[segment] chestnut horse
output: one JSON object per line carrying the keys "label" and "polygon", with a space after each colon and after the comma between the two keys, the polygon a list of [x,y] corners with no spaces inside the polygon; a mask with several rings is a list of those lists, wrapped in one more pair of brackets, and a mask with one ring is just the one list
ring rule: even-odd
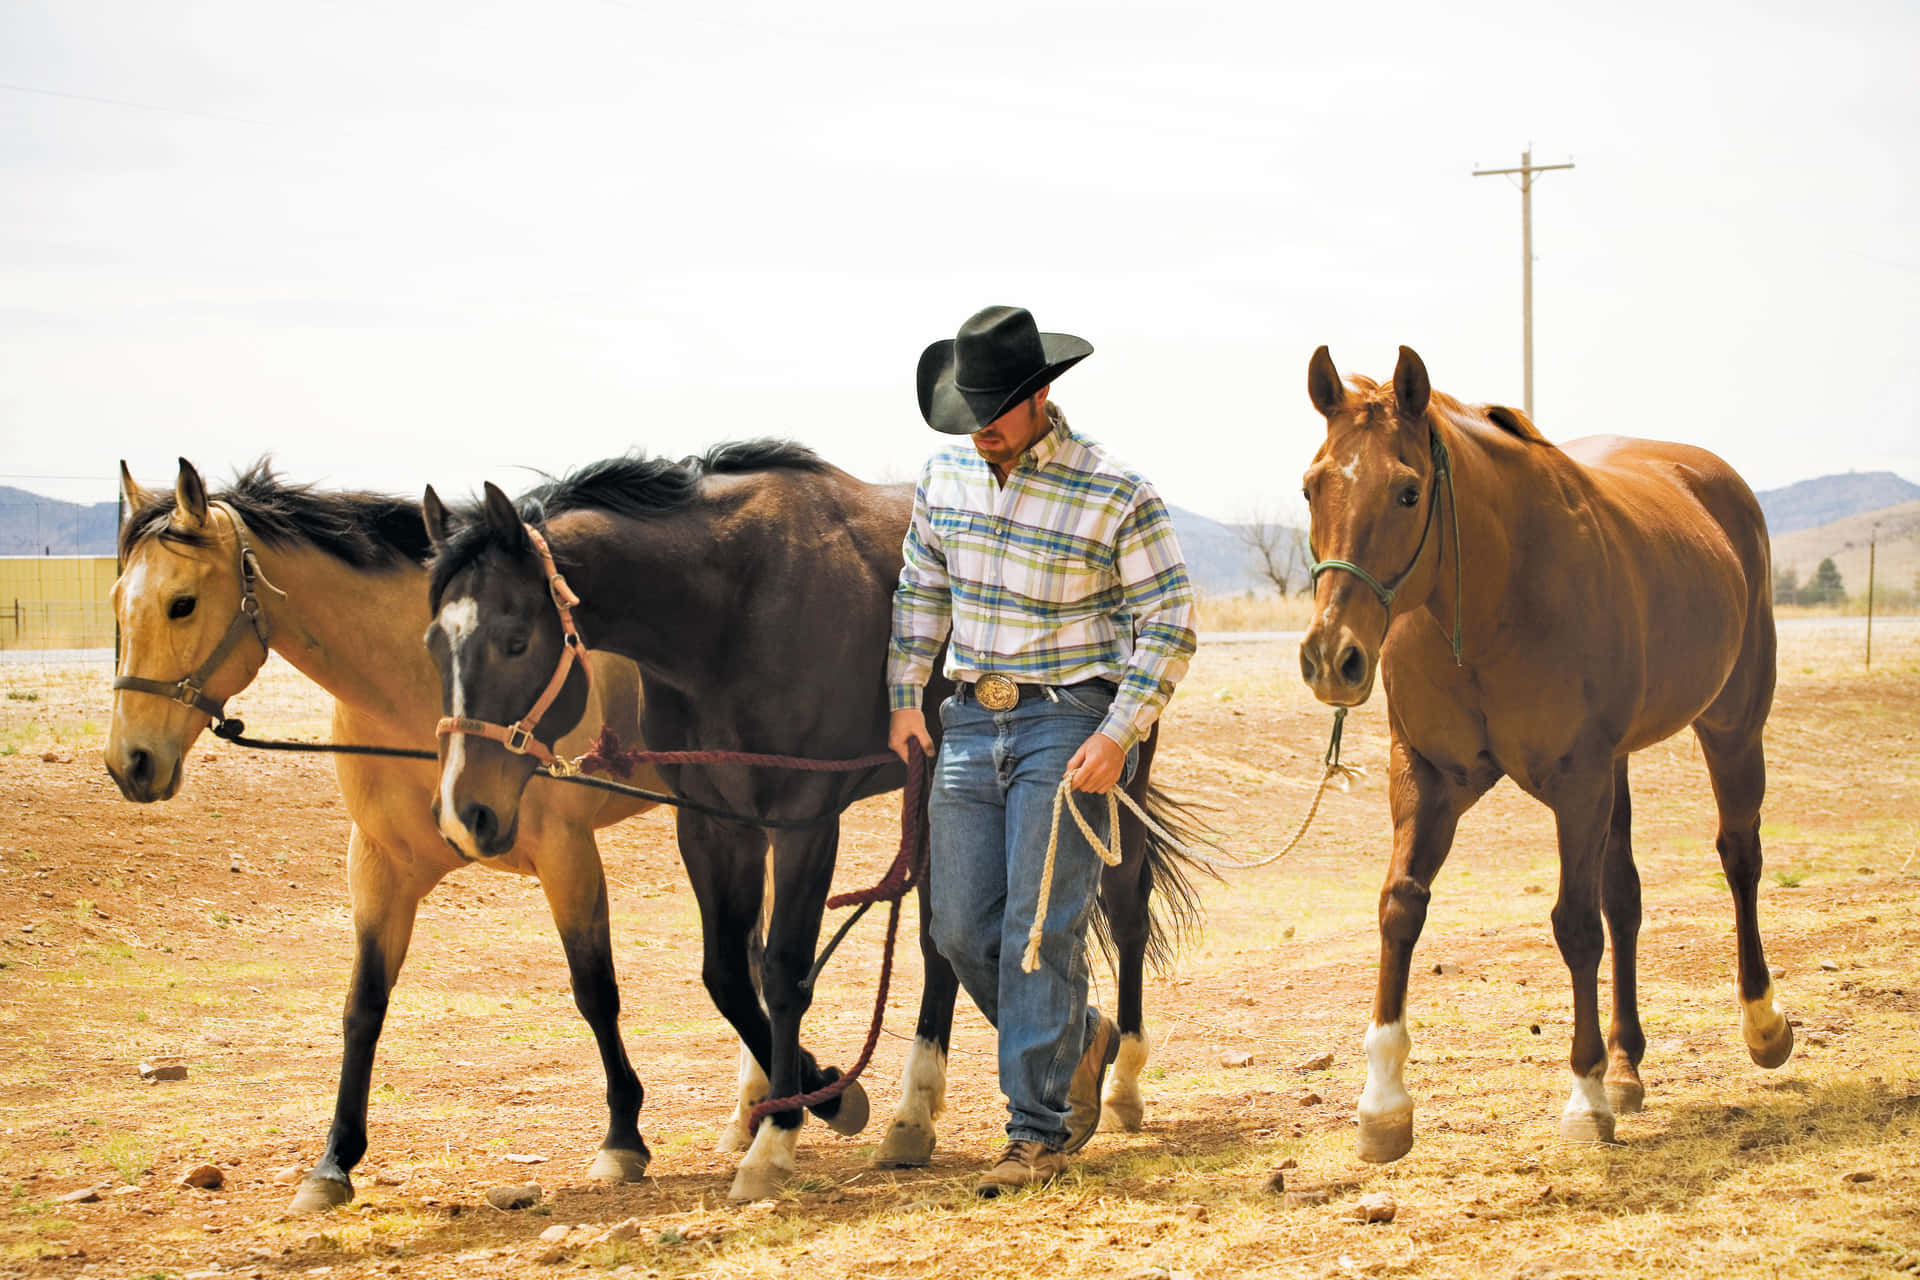
{"label": "chestnut horse", "polygon": [[[1324,346],[1310,360],[1308,392],[1328,431],[1305,477],[1315,563],[1315,616],[1299,650],[1303,678],[1323,703],[1361,705],[1380,671],[1388,697],[1393,852],[1379,903],[1382,950],[1359,1115],[1361,1158],[1391,1162],[1411,1149],[1413,1104],[1401,1077],[1410,1046],[1404,1004],[1413,948],[1461,815],[1504,775],[1555,813],[1561,882],[1550,920],[1573,986],[1572,1090],[1560,1123],[1564,1137],[1611,1142],[1617,1113],[1638,1112],[1645,1094],[1638,1068],[1646,1046],[1636,1002],[1636,939],[1641,919],[1640,882],[1631,854],[1628,755],[1693,726],[1719,807],[1717,847],[1734,902],[1743,1037],[1756,1064],[1777,1068],[1791,1054],[1792,1030],[1774,996],[1758,928],[1759,814],[1765,786],[1762,734],[1776,682],[1769,543],[1760,507],[1746,484],[1718,457],[1692,446],[1607,436],[1554,446],[1517,410],[1467,406],[1432,390],[1419,355],[1403,346],[1391,386],[1339,376]],[[1604,949],[1603,917],[1613,945],[1614,1012],[1602,1039],[1596,973]]]}
{"label": "chestnut horse", "polygon": [[[434,544],[429,645],[444,674],[448,716],[506,725],[543,706],[534,754],[575,723],[585,682],[559,662],[565,648],[554,566],[581,601],[571,609],[586,640],[637,661],[647,695],[642,723],[650,746],[849,759],[886,751],[885,650],[913,487],[867,485],[796,445],[765,441],[725,446],[684,462],[628,457],[595,464],[513,502],[489,484],[483,509],[453,519],[430,490],[423,505]],[[677,794],[733,813],[803,825],[772,830],[772,875],[767,874],[768,829],[678,809],[678,843],[701,909],[707,990],[755,1056],[742,1075],[783,1098],[837,1078],[800,1046],[800,1022],[812,998],[803,981],[812,963],[840,834],[837,812],[853,799],[901,786],[904,770],[896,763],[877,774],[827,774],[732,766],[663,767]],[[1164,958],[1195,905],[1175,851],[1128,813],[1122,818],[1123,863],[1103,872],[1101,899],[1117,963],[1121,1055],[1106,1089],[1107,1115],[1124,1128],[1140,1124],[1139,1073],[1147,1058],[1140,1003],[1143,958]],[[439,819],[446,837],[484,859],[510,848],[535,756],[462,729],[445,740]],[[875,1158],[885,1166],[926,1164],[943,1095],[957,979],[928,937],[921,912],[921,949],[926,968],[921,1009],[898,1112]],[[792,1172],[801,1112],[776,1113],[754,1133],[729,1195],[738,1200],[773,1195]],[[814,1110],[843,1134],[864,1125],[867,1107],[857,1086]],[[1148,786],[1156,736],[1145,743],[1129,791],[1164,823],[1170,802]],[[772,888],[759,999],[750,983],[746,940]],[[927,689],[930,710],[947,690],[938,678]]]}
{"label": "chestnut horse", "polygon": [[[270,647],[334,696],[335,741],[433,749],[440,678],[419,643],[427,624],[425,538],[417,505],[379,495],[319,491],[284,483],[259,464],[211,499],[198,472],[183,458],[174,490],[148,493],[121,468],[128,515],[119,535],[123,570],[113,592],[122,648],[104,762],[129,801],[168,800],[180,786],[186,753],[226,702],[253,681]],[[448,872],[470,865],[441,839],[429,811],[437,773],[431,761],[336,755],[339,786],[349,814],[348,877],[356,941],[344,1018],[343,1056],[332,1124],[324,1152],[293,1197],[294,1212],[324,1210],[352,1199],[351,1171],[366,1150],[369,1087],[376,1045],[422,900]],[[563,945],[576,1003],[595,1034],[607,1081],[608,1127],[589,1174],[599,1180],[636,1181],[644,1174],[650,1154],[636,1124],[644,1093],[620,1038],[606,888],[594,830],[652,806],[625,798],[576,788],[544,788],[528,799],[521,840],[510,856],[486,859],[484,865],[539,877]],[[636,736],[640,697],[635,667],[614,655],[595,654],[597,696],[578,733],[581,750],[603,722]],[[177,688],[189,676],[199,691]]]}

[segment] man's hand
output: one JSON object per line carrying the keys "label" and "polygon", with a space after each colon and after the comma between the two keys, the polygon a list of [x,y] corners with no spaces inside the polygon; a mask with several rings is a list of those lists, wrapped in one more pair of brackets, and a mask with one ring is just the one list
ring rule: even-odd
{"label": "man's hand", "polygon": [[1096,732],[1085,741],[1068,763],[1066,773],[1076,791],[1105,794],[1119,779],[1125,763],[1125,754],[1117,743],[1103,733]]}
{"label": "man's hand", "polygon": [[933,753],[933,744],[927,728],[923,711],[917,707],[893,710],[890,715],[889,734],[889,748],[905,762],[908,758],[908,742],[916,739],[930,759]]}

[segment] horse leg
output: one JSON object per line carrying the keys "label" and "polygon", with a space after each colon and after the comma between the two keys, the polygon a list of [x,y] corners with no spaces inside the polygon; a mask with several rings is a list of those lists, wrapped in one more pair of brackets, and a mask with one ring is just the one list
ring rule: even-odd
{"label": "horse leg", "polygon": [[1606,1096],[1615,1115],[1632,1114],[1642,1110],[1645,1089],[1638,1070],[1646,1045],[1637,1005],[1637,936],[1641,922],[1641,882],[1633,860],[1630,837],[1631,807],[1627,779],[1627,761],[1623,755],[1614,763],[1614,796],[1610,827],[1603,857],[1602,901],[1611,942],[1614,995],[1613,1019],[1608,1034],[1608,1064],[1604,1081]]}
{"label": "horse leg", "polygon": [[[743,1096],[751,1086],[746,1063],[752,1062],[764,1082],[764,1063],[770,1055],[771,1029],[760,1001],[748,954],[749,942],[756,929],[765,892],[767,836],[759,829],[721,822],[682,808],[677,813],[678,844],[702,918],[703,950],[702,978],[713,1004],[739,1036],[742,1047],[741,1086]],[[731,1123],[718,1142],[720,1151],[744,1148],[751,1135],[736,1135]],[[764,1097],[764,1087],[748,1106]]]}
{"label": "horse leg", "polygon": [[1412,953],[1426,918],[1431,884],[1448,855],[1459,817],[1481,792],[1457,786],[1396,736],[1392,742],[1389,791],[1394,827],[1394,849],[1378,907],[1382,948],[1372,1021],[1364,1040],[1368,1063],[1366,1083],[1358,1104],[1358,1155],[1371,1163],[1389,1163],[1411,1151],[1413,1101],[1404,1084],[1403,1071],[1411,1046],[1405,1019],[1405,997],[1410,977]]}
{"label": "horse leg", "polygon": [[576,832],[560,858],[537,858],[536,866],[566,957],[576,1006],[594,1033],[607,1083],[608,1129],[588,1172],[592,1180],[608,1182],[638,1182],[644,1177],[651,1156],[636,1122],[645,1092],[626,1054],[618,1023],[620,1000],[611,949],[608,897],[602,864],[590,832]]}
{"label": "horse leg", "polygon": [[[751,1114],[755,1107],[769,1096],[767,1075],[764,1066],[744,1040],[740,1044],[736,1081],[736,1106],[715,1144],[715,1152],[723,1154],[738,1154],[747,1151],[753,1137]],[[762,856],[763,891],[756,925],[749,933],[747,943],[747,962],[753,988],[757,992],[763,990],[764,946],[767,915],[774,896],[771,874],[771,857]]]}
{"label": "horse leg", "polygon": [[935,946],[930,933],[931,917],[927,905],[925,878],[917,885],[919,905],[919,937],[924,973],[922,997],[915,1035],[904,1069],[900,1104],[874,1157],[874,1165],[885,1168],[922,1168],[930,1162],[935,1143],[935,1122],[944,1110],[952,1023],[958,992],[958,979],[951,965]]}
{"label": "horse leg", "polygon": [[349,894],[353,905],[356,952],[343,1019],[343,1054],[333,1119],[323,1155],[301,1182],[288,1209],[294,1214],[329,1210],[355,1198],[349,1173],[366,1152],[368,1102],[373,1059],[394,983],[405,959],[419,903],[443,874],[425,866],[398,867],[393,856],[355,824],[349,832]]}
{"label": "horse leg", "polygon": [[[822,1071],[800,1044],[800,1023],[811,1002],[811,993],[802,984],[812,967],[839,834],[837,819],[802,830],[781,830],[774,835],[774,904],[767,933],[762,990],[771,1027],[771,1059],[767,1064],[770,1096],[785,1097],[811,1091],[840,1077],[836,1070]],[[794,1172],[794,1154],[803,1115],[798,1109],[772,1113],[758,1129],[728,1194],[731,1200],[758,1200],[774,1194]],[[864,1090],[856,1081],[836,1098],[810,1109],[837,1131],[846,1134],[858,1133],[866,1124],[870,1107]]]}
{"label": "horse leg", "polygon": [[1746,734],[1727,733],[1701,722],[1695,725],[1715,794],[1720,819],[1716,845],[1735,906],[1739,993],[1743,1009],[1742,1033],[1754,1063],[1766,1069],[1778,1068],[1790,1057],[1794,1035],[1783,1010],[1776,1000],[1760,934],[1757,913],[1757,892],[1763,864],[1759,832],[1759,812],[1765,789],[1765,767],[1762,741],[1758,729]]}
{"label": "horse leg", "polygon": [[1551,915],[1554,934],[1571,979],[1573,998],[1573,1036],[1569,1062],[1574,1082],[1561,1118],[1561,1135],[1569,1140],[1610,1142],[1614,1141],[1614,1113],[1603,1081],[1608,1055],[1599,1024],[1597,974],[1605,944],[1600,903],[1602,873],[1615,805],[1616,771],[1610,760],[1599,767],[1576,768],[1557,781],[1549,801],[1555,815],[1560,867],[1559,893]]}
{"label": "horse leg", "polygon": [[1122,1039],[1103,1093],[1101,1128],[1133,1132],[1140,1130],[1145,1112],[1138,1081],[1148,1059],[1149,1044],[1144,1029],[1142,1003],[1145,959],[1150,933],[1149,897],[1152,880],[1144,857],[1145,831],[1130,813],[1122,813],[1124,862],[1103,872],[1101,902],[1107,917],[1114,950],[1116,977],[1116,1024]]}

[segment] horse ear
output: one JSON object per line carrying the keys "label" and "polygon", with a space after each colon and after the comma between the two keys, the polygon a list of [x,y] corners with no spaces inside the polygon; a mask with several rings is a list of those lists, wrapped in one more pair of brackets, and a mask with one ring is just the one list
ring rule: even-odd
{"label": "horse ear", "polygon": [[1340,375],[1334,365],[1327,346],[1322,344],[1314,353],[1310,361],[1308,375],[1308,392],[1314,408],[1330,420],[1344,409],[1347,401],[1347,392]]}
{"label": "horse ear", "polygon": [[484,503],[487,519],[495,535],[509,547],[516,549],[524,545],[526,541],[524,524],[509,497],[492,482],[485,482],[484,487]]}
{"label": "horse ear", "polygon": [[432,486],[428,485],[424,492],[421,505],[423,522],[430,545],[438,553],[449,539],[451,531],[449,513]]}
{"label": "horse ear", "polygon": [[132,476],[124,458],[120,463],[120,492],[129,515],[151,501],[150,495]]}
{"label": "horse ear", "polygon": [[1420,356],[1411,348],[1403,345],[1399,349],[1399,357],[1394,376],[1394,387],[1399,412],[1408,419],[1417,420],[1423,418],[1430,400],[1431,388],[1427,370]]}
{"label": "horse ear", "polygon": [[205,524],[208,518],[208,499],[205,484],[200,474],[186,458],[180,458],[175,497],[177,509],[176,519],[189,528]]}

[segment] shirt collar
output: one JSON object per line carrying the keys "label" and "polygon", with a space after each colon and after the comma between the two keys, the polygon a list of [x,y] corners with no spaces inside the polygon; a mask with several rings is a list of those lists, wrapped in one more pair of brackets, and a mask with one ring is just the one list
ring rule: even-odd
{"label": "shirt collar", "polygon": [[1058,455],[1069,439],[1070,431],[1063,413],[1050,400],[1045,407],[1051,428],[1024,453],[1021,460],[1022,465],[1030,462],[1035,469],[1044,467]]}

